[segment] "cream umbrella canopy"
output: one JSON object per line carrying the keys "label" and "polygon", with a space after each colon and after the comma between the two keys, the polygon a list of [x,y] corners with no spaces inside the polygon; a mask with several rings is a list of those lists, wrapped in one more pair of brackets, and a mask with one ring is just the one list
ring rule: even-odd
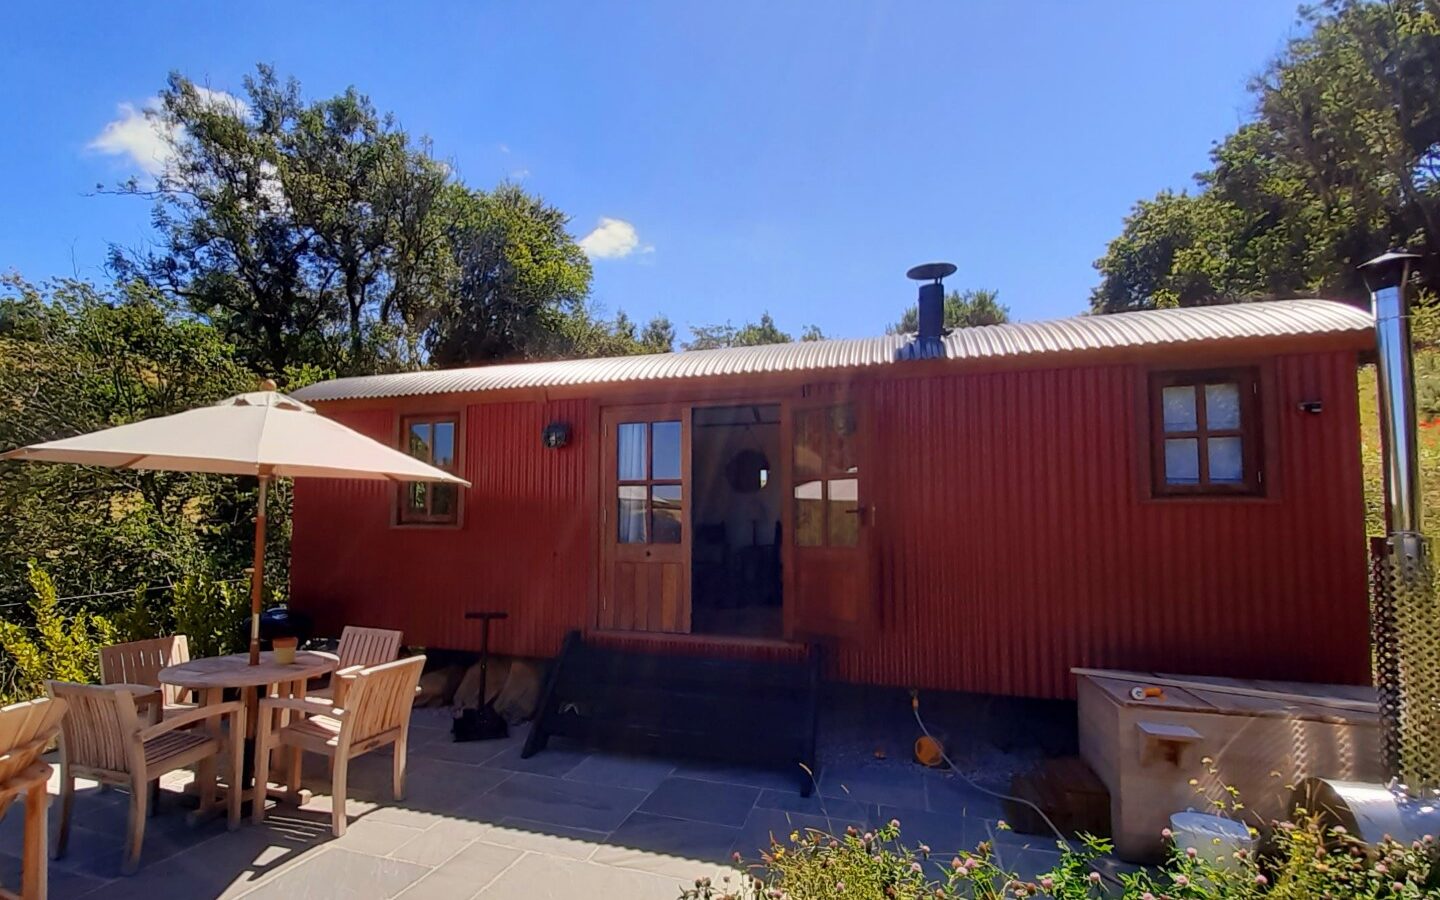
{"label": "cream umbrella canopy", "polygon": [[237,395],[214,405],[59,440],[31,445],[0,454],[0,459],[92,465],[109,467],[258,476],[259,486],[251,592],[250,662],[257,665],[268,486],[273,478],[308,477],[451,483],[468,487],[468,482],[319,415],[312,407],[276,391],[274,383],[266,381],[260,391]]}

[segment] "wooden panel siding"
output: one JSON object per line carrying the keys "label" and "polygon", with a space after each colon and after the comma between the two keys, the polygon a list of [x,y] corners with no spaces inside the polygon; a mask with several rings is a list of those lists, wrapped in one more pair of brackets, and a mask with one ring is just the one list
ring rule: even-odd
{"label": "wooden panel siding", "polygon": [[[1151,498],[1146,388],[1149,371],[1174,369],[1174,359],[1037,370],[868,379],[863,385],[873,433],[868,491],[876,509],[873,530],[877,624],[864,643],[840,644],[828,658],[829,676],[855,682],[1034,696],[1073,697],[1072,666],[1359,683],[1369,676],[1362,495],[1354,351],[1329,351],[1277,357],[1185,359],[1185,365],[1257,365],[1261,381],[1265,484],[1263,497]],[[597,579],[598,407],[596,400],[485,402],[478,393],[465,396],[467,494],[460,527],[394,527],[392,487],[373,483],[300,481],[296,486],[292,593],[296,604],[332,634],[346,624],[402,629],[407,643],[475,650],[480,628],[461,619],[468,609],[506,609],[512,617],[492,630],[493,647],[504,653],[553,655],[568,628],[591,628]],[[455,400],[441,396],[320,408],[382,440],[392,440],[399,415]],[[655,636],[644,639],[643,650],[773,658],[790,655],[783,645]],[[571,445],[555,452],[541,448],[540,429],[555,419],[572,424]],[[748,382],[718,379],[702,387],[745,397]],[[1318,416],[1298,409],[1310,399],[1324,402]],[[684,400],[689,386],[676,386],[670,400]]]}

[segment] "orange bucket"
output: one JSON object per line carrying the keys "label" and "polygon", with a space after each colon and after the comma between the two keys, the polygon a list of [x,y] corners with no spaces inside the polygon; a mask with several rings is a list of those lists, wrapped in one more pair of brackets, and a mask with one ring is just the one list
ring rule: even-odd
{"label": "orange bucket", "polygon": [[945,765],[943,753],[943,747],[939,741],[932,737],[923,735],[914,742],[914,754],[916,761],[925,766],[937,768]]}

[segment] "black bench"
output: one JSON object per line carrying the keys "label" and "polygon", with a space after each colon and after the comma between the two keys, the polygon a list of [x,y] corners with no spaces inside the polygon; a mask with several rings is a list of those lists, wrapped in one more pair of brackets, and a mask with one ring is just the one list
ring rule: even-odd
{"label": "black bench", "polygon": [[795,774],[803,796],[809,796],[814,786],[816,725],[820,672],[820,648],[812,646],[803,662],[753,661],[621,651],[585,643],[578,632],[571,632],[547,674],[534,721],[521,754],[525,759],[544,749],[550,736],[570,738],[587,744],[628,753],[708,758],[727,762],[772,766]]}

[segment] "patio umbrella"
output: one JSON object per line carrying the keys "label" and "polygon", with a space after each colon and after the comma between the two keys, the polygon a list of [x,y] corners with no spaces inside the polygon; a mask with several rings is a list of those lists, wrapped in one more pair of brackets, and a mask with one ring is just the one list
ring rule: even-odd
{"label": "patio umbrella", "polygon": [[378,442],[316,413],[312,407],[276,391],[274,383],[266,380],[259,391],[237,395],[217,404],[70,438],[31,445],[0,454],[0,458],[125,468],[258,476],[259,488],[251,594],[250,663],[258,665],[260,617],[268,483],[276,477],[309,477],[452,483],[468,487],[469,482]]}

